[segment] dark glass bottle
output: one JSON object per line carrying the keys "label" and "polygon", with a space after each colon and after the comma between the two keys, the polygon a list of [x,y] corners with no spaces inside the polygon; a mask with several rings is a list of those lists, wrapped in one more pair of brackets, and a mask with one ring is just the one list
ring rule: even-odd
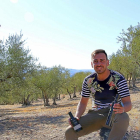
{"label": "dark glass bottle", "polygon": [[82,128],[82,127],[79,122],[73,115],[70,111],[68,114],[69,114],[71,123],[73,127],[73,129],[77,132],[83,129]]}

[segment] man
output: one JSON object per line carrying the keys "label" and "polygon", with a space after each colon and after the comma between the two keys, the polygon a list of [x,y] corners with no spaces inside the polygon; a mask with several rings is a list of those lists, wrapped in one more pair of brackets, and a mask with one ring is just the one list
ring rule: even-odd
{"label": "man", "polygon": [[[118,93],[120,98],[119,101],[121,103],[116,103],[113,108],[115,115],[111,129],[111,131],[109,135],[108,140],[121,140],[122,138],[125,134],[127,130],[129,123],[129,117],[127,113],[126,112],[130,111],[132,106],[131,103],[130,95],[128,87],[125,79],[122,75],[115,71],[111,70],[108,69],[109,63],[106,52],[101,49],[99,49],[94,51],[91,55],[91,65],[93,69],[94,67],[95,73],[92,74],[85,78],[82,87],[82,92],[81,94],[82,96],[77,108],[75,116],[79,121],[83,129],[79,132],[75,132],[71,125],[70,121],[69,120],[70,125],[67,129],[65,133],[66,140],[78,140],[78,137],[89,134],[90,133],[98,130],[104,127],[111,128],[108,126],[106,126],[106,120],[108,115],[109,109],[109,107],[113,101],[117,93]],[[86,109],[87,104],[91,93],[91,96],[92,94],[94,104],[93,108],[85,115],[83,115]]]}

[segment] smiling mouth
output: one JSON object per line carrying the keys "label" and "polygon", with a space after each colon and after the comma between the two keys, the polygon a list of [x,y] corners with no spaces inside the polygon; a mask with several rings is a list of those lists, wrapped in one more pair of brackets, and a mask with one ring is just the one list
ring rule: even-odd
{"label": "smiling mouth", "polygon": [[97,69],[101,69],[103,67],[97,67]]}

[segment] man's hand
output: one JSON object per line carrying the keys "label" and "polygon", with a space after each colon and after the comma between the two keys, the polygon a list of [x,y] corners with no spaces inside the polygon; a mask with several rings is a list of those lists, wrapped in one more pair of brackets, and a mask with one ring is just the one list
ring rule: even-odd
{"label": "man's hand", "polygon": [[120,114],[124,112],[124,106],[123,106],[118,103],[116,103],[115,105],[114,103],[113,110],[115,113],[116,114]]}
{"label": "man's hand", "polygon": [[[71,126],[72,127],[73,127],[71,123],[71,122],[69,117],[68,121]],[[79,118],[78,117],[74,117],[78,120],[79,122]]]}

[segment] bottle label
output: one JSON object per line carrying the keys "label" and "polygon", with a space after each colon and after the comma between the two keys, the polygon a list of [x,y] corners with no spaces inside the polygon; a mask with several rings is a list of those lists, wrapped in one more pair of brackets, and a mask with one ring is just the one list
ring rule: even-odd
{"label": "bottle label", "polygon": [[78,129],[81,128],[81,125],[79,124],[73,127],[75,131],[76,130]]}

